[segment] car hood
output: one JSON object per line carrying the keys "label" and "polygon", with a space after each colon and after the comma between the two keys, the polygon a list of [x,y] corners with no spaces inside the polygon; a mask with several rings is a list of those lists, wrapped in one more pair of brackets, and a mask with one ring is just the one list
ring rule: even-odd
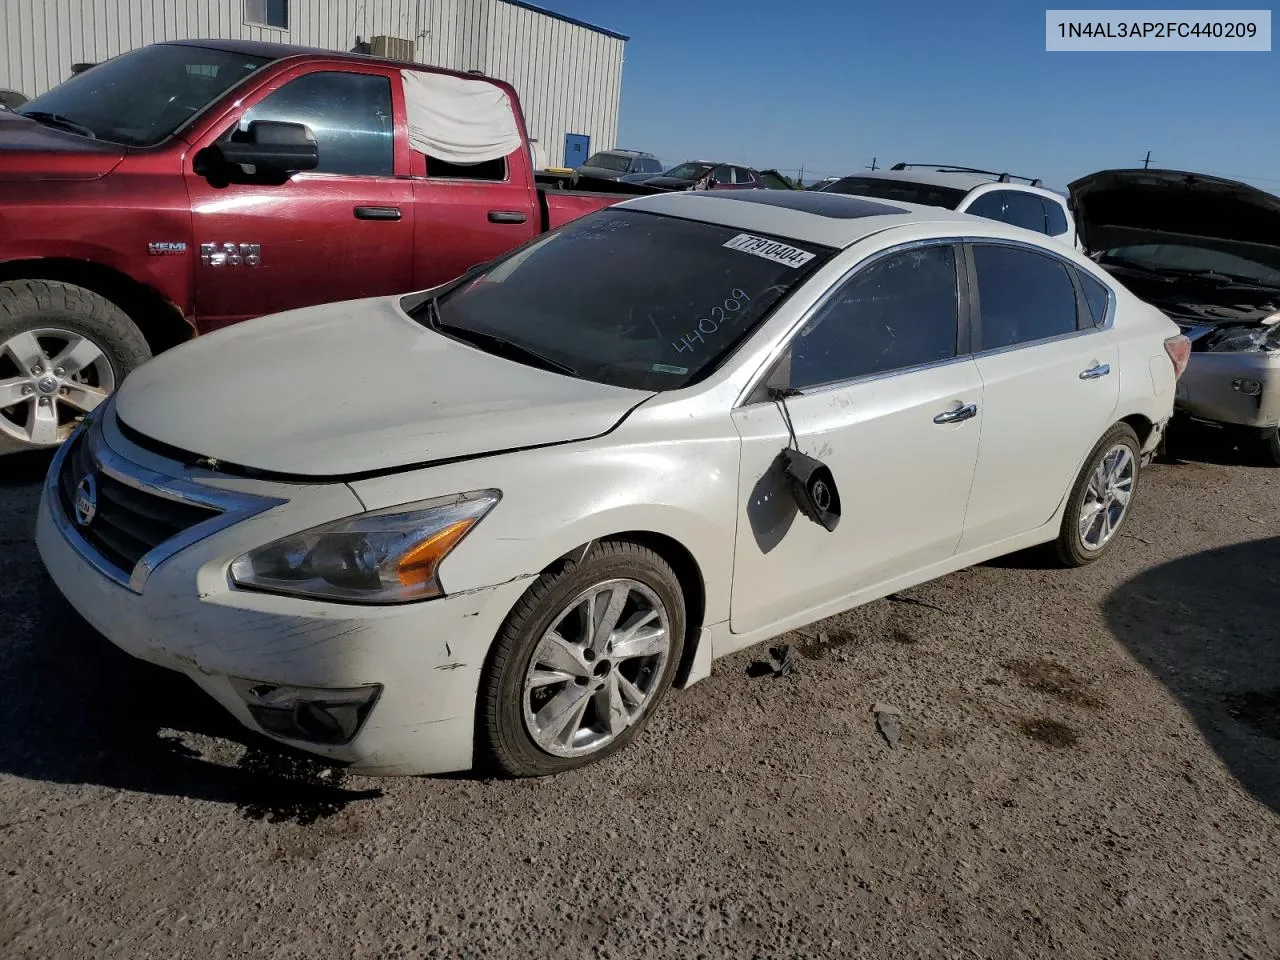
{"label": "car hood", "polygon": [[11,111],[0,111],[0,180],[94,180],[106,175],[122,160],[127,151],[125,147],[93,140],[68,132],[51,128]]}
{"label": "car hood", "polygon": [[654,176],[642,182],[645,186],[669,189],[687,189],[693,185],[698,181],[687,179],[670,177],[666,176]]}
{"label": "car hood", "polygon": [[422,326],[401,311],[398,297],[338,303],[265,317],[228,327],[161,354],[129,375],[115,398],[116,416],[140,439],[251,472],[298,477],[344,478],[456,459],[591,438],[607,432],[653,393],[609,386],[531,367],[491,355]]}
{"label": "car hood", "polygon": [[1280,256],[1280,197],[1240,182],[1195,173],[1167,170],[1128,169],[1100,171],[1070,183],[1069,195],[1082,244],[1091,252],[1144,243],[1188,243],[1275,263]]}

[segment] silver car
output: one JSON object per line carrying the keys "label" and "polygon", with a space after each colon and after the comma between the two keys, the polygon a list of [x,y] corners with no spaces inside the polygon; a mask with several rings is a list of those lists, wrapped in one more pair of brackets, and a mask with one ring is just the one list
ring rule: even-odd
{"label": "silver car", "polygon": [[1177,409],[1180,419],[1219,431],[1269,465],[1280,466],[1280,197],[1239,182],[1181,171],[1130,169],[1101,171],[1071,183],[1070,195],[1083,246],[1092,258],[1136,294],[1159,308],[1178,324],[1193,346],[1188,365],[1177,386]]}

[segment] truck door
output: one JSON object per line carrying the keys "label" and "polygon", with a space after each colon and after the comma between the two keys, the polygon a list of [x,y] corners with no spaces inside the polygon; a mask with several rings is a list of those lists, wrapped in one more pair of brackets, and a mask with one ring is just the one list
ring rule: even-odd
{"label": "truck door", "polygon": [[[413,197],[401,82],[395,69],[336,62],[320,65],[312,63],[281,73],[245,98],[243,112],[230,111],[188,155],[186,171],[197,257],[194,264],[197,320],[203,331],[247,318],[320,303],[410,291],[413,259]],[[317,140],[319,163],[317,170],[296,174],[283,184],[233,183],[218,187],[192,169],[192,161],[201,148],[246,128],[254,119],[305,123]]]}

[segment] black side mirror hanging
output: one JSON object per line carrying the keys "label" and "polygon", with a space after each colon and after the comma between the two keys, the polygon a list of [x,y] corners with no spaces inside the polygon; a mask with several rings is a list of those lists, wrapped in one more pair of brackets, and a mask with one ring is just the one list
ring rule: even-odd
{"label": "black side mirror hanging", "polygon": [[774,389],[769,393],[778,404],[788,429],[790,445],[781,452],[789,494],[802,514],[828,531],[834,531],[839,522],[841,514],[841,502],[833,474],[824,463],[800,451],[785,399],[789,395],[796,395],[795,391]]}

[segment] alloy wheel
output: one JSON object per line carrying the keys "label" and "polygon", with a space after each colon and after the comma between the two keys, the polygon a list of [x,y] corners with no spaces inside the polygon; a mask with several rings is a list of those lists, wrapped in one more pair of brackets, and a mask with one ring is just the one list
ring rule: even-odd
{"label": "alloy wheel", "polygon": [[535,650],[525,674],[522,697],[525,728],[539,748],[557,757],[576,757],[600,751],[643,717],[656,696],[672,646],[668,612],[656,593],[643,583],[625,578],[597,583],[575,597],[554,617]]}
{"label": "alloy wheel", "polygon": [[1083,494],[1083,501],[1079,516],[1078,533],[1081,545],[1087,551],[1098,551],[1110,541],[1123,522],[1132,498],[1136,468],[1136,460],[1130,447],[1120,442],[1109,448],[1098,461]]}
{"label": "alloy wheel", "polygon": [[74,428],[77,418],[97,407],[115,389],[115,374],[103,349],[87,337],[60,328],[39,328],[17,333],[0,344],[0,429],[33,448],[54,446],[64,441]]}

